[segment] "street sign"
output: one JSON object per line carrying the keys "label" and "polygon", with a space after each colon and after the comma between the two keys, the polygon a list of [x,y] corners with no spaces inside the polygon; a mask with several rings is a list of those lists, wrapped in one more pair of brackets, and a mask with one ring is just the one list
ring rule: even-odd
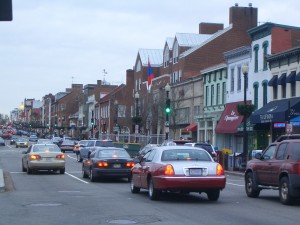
{"label": "street sign", "polygon": [[118,132],[119,131],[119,127],[118,126],[114,126],[116,127],[113,127],[113,132]]}
{"label": "street sign", "polygon": [[292,124],[286,124],[286,132],[287,134],[291,134],[293,132],[293,128]]}
{"label": "street sign", "polygon": [[169,127],[165,127],[165,133],[169,133]]}

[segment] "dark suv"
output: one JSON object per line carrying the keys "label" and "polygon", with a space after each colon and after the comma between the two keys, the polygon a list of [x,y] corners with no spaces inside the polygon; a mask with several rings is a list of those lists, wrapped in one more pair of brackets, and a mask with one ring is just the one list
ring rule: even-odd
{"label": "dark suv", "polygon": [[258,197],[262,189],[274,189],[279,190],[279,195],[280,201],[284,204],[292,204],[296,198],[300,198],[300,139],[291,139],[287,140],[284,140],[280,142],[275,142],[268,146],[262,153],[258,153],[255,155],[255,159],[248,161],[245,173],[245,190],[248,197]]}
{"label": "dark suv", "polygon": [[112,140],[88,140],[88,144],[87,142],[86,147],[82,148],[76,153],[77,155],[77,161],[82,163],[83,159],[88,158],[88,155],[98,147],[114,147]]}

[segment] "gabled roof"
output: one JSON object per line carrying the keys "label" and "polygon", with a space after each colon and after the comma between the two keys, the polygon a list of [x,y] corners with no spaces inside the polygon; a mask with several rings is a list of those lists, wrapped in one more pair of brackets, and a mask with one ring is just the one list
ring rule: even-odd
{"label": "gabled roof", "polygon": [[203,46],[217,38],[227,32],[233,28],[232,24],[230,25],[226,28],[217,32],[212,35],[209,35],[211,36],[200,44],[195,46],[194,47],[189,49],[181,54],[180,57],[181,58],[186,56],[199,49]]}
{"label": "gabled roof", "polygon": [[167,44],[169,48],[169,50],[172,50],[173,46],[173,45],[175,38],[168,37],[166,41]]}
{"label": "gabled roof", "polygon": [[190,47],[194,46],[199,45],[205,41],[213,35],[208,34],[204,34],[188,33],[176,33],[175,37],[177,41],[179,46],[186,47]]}
{"label": "gabled roof", "polygon": [[142,64],[142,66],[148,66],[148,57],[150,62],[150,63],[152,67],[158,67],[162,65],[163,61],[163,50],[161,49],[139,49],[138,53],[140,57]]}
{"label": "gabled roof", "polygon": [[98,101],[98,103],[103,103],[108,101],[113,97],[111,96],[115,94],[127,86],[124,85],[126,84],[122,84],[120,85],[115,88],[110,92]]}

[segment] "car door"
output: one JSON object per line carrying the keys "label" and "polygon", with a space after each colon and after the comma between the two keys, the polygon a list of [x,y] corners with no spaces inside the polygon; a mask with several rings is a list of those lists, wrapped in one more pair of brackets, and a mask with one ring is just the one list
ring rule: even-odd
{"label": "car door", "polygon": [[253,169],[255,172],[258,184],[265,185],[270,185],[271,181],[271,172],[272,174],[271,165],[272,165],[271,162],[274,157],[276,146],[276,144],[272,144],[274,145],[270,145],[263,153],[260,159],[255,165]]}
{"label": "car door", "polygon": [[26,152],[25,152],[22,158],[23,167],[26,168],[27,168],[28,162],[29,153],[31,152],[32,146],[28,147],[28,148]]}
{"label": "car door", "polygon": [[147,179],[150,169],[151,171],[151,167],[153,163],[153,161],[152,163],[154,157],[156,153],[156,150],[152,150],[151,152],[147,153],[144,161],[142,162],[141,167],[141,187],[145,188],[146,190],[148,187],[148,183]]}

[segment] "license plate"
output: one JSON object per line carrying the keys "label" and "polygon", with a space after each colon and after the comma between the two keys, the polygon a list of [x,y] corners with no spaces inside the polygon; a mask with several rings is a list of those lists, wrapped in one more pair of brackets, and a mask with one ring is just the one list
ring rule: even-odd
{"label": "license plate", "polygon": [[44,158],[46,162],[47,161],[51,161],[51,158]]}
{"label": "license plate", "polygon": [[114,163],[113,168],[121,168],[121,164],[115,164]]}
{"label": "license plate", "polygon": [[202,176],[203,174],[203,170],[200,168],[191,168],[193,169],[189,169],[189,172],[190,176]]}

